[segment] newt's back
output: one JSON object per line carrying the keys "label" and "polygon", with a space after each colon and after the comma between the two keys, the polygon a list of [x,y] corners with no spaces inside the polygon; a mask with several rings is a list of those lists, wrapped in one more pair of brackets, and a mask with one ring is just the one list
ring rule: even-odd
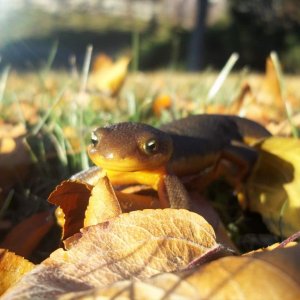
{"label": "newt's back", "polygon": [[170,163],[173,170],[180,169],[174,173],[190,173],[192,169],[199,169],[199,164],[203,170],[207,166],[212,165],[217,161],[223,151],[229,147],[232,148],[232,141],[243,143],[264,138],[271,135],[264,127],[254,121],[236,116],[226,115],[214,115],[205,114],[201,115],[194,115],[162,125],[160,129],[168,133],[171,137],[173,141],[173,154]]}
{"label": "newt's back", "polygon": [[160,129],[172,135],[187,136],[196,138],[213,139],[216,143],[220,142],[225,143],[232,140],[242,141],[247,137],[255,139],[259,139],[270,136],[270,132],[261,125],[249,119],[238,117],[239,116],[229,115],[203,114],[201,115],[194,115],[162,125]]}

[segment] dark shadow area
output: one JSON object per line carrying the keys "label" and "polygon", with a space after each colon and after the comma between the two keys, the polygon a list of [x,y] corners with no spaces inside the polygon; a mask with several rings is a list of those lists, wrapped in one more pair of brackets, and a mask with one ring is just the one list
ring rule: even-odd
{"label": "dark shadow area", "polygon": [[40,68],[47,60],[51,50],[56,41],[58,41],[58,49],[53,64],[53,68],[66,68],[70,66],[70,57],[75,55],[78,66],[81,66],[83,61],[87,46],[91,44],[93,47],[93,53],[104,52],[112,56],[116,55],[123,49],[129,48],[131,44],[131,32],[111,31],[102,32],[88,31],[79,31],[81,32],[67,30],[54,32],[43,38],[30,38],[19,41],[15,41],[7,45],[0,50],[0,54],[2,57],[2,65],[10,65],[15,69],[22,70]]}
{"label": "dark shadow area", "polygon": [[[239,53],[240,57],[235,68],[239,69],[247,66],[254,70],[264,71],[266,58],[272,50],[277,52],[285,72],[299,73],[300,67],[299,51],[300,47],[300,22],[281,23],[275,19],[266,23],[258,19],[256,15],[250,12],[244,13],[232,9],[231,18],[226,24],[220,23],[207,27],[205,31],[203,68],[221,69],[233,52]],[[67,29],[52,31],[45,37],[34,37],[13,41],[0,48],[0,55],[2,59],[0,63],[0,69],[8,65],[17,70],[33,70],[45,65],[54,44],[58,40],[58,49],[52,67],[60,69],[70,67],[70,56],[75,56],[77,65],[80,69],[84,58],[87,45],[93,45],[93,55],[102,52],[114,57],[124,53],[136,53],[132,46],[134,30],[120,28],[106,31],[102,30],[86,30],[78,31]],[[139,32],[139,41],[138,58],[140,70],[150,70],[162,68],[185,69],[197,71],[196,60],[194,59],[196,67],[192,69],[190,55],[191,51],[190,47],[194,32],[175,27],[163,27],[154,20],[149,23],[145,29]]]}

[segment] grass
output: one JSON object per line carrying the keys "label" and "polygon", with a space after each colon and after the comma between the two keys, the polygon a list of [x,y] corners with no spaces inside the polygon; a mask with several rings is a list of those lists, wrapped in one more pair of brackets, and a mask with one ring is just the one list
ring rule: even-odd
{"label": "grass", "polygon": [[[136,72],[129,75],[119,96],[114,99],[100,94],[87,91],[86,89],[90,59],[89,53],[80,78],[70,76],[69,72],[57,71],[51,71],[49,61],[41,72],[18,74],[8,68],[4,70],[0,84],[2,88],[2,98],[0,115],[3,120],[16,123],[23,122],[31,136],[36,136],[42,130],[50,135],[57,151],[63,163],[66,164],[67,153],[75,153],[70,138],[65,135],[64,128],[71,127],[76,132],[82,152],[88,142],[91,129],[105,124],[128,120],[150,123],[154,125],[171,120],[174,116],[178,118],[193,113],[205,113],[208,105],[221,104],[228,107],[239,93],[241,84],[246,78],[255,85],[261,81],[261,75],[250,75],[247,71],[228,75],[231,66],[226,66],[223,73],[218,74],[209,70],[200,74],[190,74],[171,71],[165,71],[149,73],[140,73]],[[174,102],[172,114],[166,112],[159,118],[152,113],[152,103],[156,96],[162,94],[170,95]],[[32,108],[37,119],[34,124],[30,124],[32,120],[26,120],[26,109],[22,112],[21,104],[26,103]],[[292,91],[298,91],[297,87],[298,81],[295,77],[286,77]],[[85,155],[80,156],[85,162],[81,164],[76,163],[77,166],[87,166]],[[9,112],[13,104],[14,108],[18,107],[19,112]]]}

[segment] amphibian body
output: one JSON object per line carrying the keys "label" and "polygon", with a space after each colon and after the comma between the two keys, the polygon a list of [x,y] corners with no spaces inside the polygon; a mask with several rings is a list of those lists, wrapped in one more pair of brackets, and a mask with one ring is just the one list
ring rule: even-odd
{"label": "amphibian body", "polygon": [[180,178],[191,177],[197,178],[198,185],[205,186],[217,177],[228,174],[230,178],[236,177],[242,179],[249,169],[249,165],[253,164],[256,158],[256,151],[247,146],[247,140],[256,140],[270,136],[269,132],[262,126],[250,120],[235,116],[215,115],[194,115],[164,125],[157,129],[145,124],[128,122],[116,124],[96,129],[92,134],[92,143],[88,149],[89,156],[95,164],[105,170],[109,178],[113,184],[131,184],[135,183],[148,185],[157,190],[163,207],[169,206],[168,200],[164,199],[164,175],[175,175]]}

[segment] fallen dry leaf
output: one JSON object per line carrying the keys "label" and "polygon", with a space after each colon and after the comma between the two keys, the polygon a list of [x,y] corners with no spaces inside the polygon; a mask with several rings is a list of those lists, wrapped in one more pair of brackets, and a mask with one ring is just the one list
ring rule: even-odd
{"label": "fallen dry leaf", "polygon": [[172,106],[172,99],[169,95],[165,94],[160,94],[162,95],[159,95],[153,100],[152,109],[156,116],[160,116],[163,110],[170,109]]}
{"label": "fallen dry leaf", "polygon": [[173,209],[161,209],[137,211],[122,215],[100,224],[84,228],[81,233],[74,236],[65,242],[67,250],[59,249],[52,253],[50,257],[38,266],[31,272],[25,275],[17,285],[6,293],[3,299],[31,299],[35,298],[46,299],[53,298],[68,292],[85,290],[97,287],[104,287],[117,281],[132,278],[146,278],[162,272],[169,272],[184,269],[202,259],[207,258],[209,253],[216,253],[220,246],[216,243],[213,229],[201,216],[185,210]]}
{"label": "fallen dry leaf", "polygon": [[32,270],[36,266],[24,258],[13,253],[8,251],[7,249],[0,249],[0,279],[1,277],[0,284],[0,296],[10,287],[15,285],[23,275]]}
{"label": "fallen dry leaf", "polygon": [[272,122],[268,124],[267,124],[266,128],[274,135],[287,136],[292,136],[293,134],[293,127],[300,129],[300,113],[298,113],[295,115],[290,117],[290,118],[291,119],[282,121],[279,123]]}
{"label": "fallen dry leaf", "polygon": [[113,61],[112,60],[109,56],[104,53],[99,53],[95,58],[93,62],[92,71],[92,72],[96,72],[102,69],[108,68],[112,66],[113,65]]}
{"label": "fallen dry leaf", "polygon": [[246,184],[247,193],[249,197],[249,209],[261,214],[265,223],[272,232],[278,235],[287,237],[300,230],[300,139],[273,137],[262,142],[258,147],[260,150],[260,157],[258,162],[249,179]]}
{"label": "fallen dry leaf", "polygon": [[24,257],[28,257],[51,228],[53,226],[54,222],[52,215],[48,212],[40,212],[42,213],[37,213],[19,223],[9,232],[1,243],[0,247],[7,249],[15,253]]}
{"label": "fallen dry leaf", "polygon": [[100,178],[97,184],[93,187],[91,196],[90,196],[87,208],[85,213],[84,226],[85,227],[92,225],[97,225],[95,224],[101,223],[109,219],[117,216],[121,214],[122,212],[121,208],[112,186],[107,177],[105,176]]}
{"label": "fallen dry leaf", "polygon": [[172,300],[183,299],[226,299],[230,300],[241,299],[299,299],[300,295],[300,245],[286,249],[280,249],[263,253],[257,253],[250,257],[226,257],[216,260],[187,272],[179,273],[166,273],[157,275],[151,278],[140,281],[129,280],[117,282],[110,286],[100,289],[93,289],[82,292],[75,292],[67,294],[59,298],[60,300],[83,299],[156,299],[167,299]]}
{"label": "fallen dry leaf", "polygon": [[269,246],[264,248],[261,248],[245,253],[244,256],[248,256],[253,254],[257,252],[259,252],[272,251],[276,249],[292,247],[297,245],[299,243],[295,242],[290,242],[283,246],[281,246],[281,243],[275,243]]}
{"label": "fallen dry leaf", "polygon": [[23,142],[23,139],[26,133],[26,130],[23,124],[16,125],[6,124],[5,123],[0,125],[0,167],[1,171],[0,176],[0,189],[9,190],[13,184],[21,180],[25,177],[29,170],[31,164],[31,160],[28,152]]}
{"label": "fallen dry leaf", "polygon": [[280,121],[286,118],[285,107],[283,99],[283,94],[275,65],[274,64],[274,60],[269,56],[266,61],[265,76],[260,80],[251,81],[250,77],[242,86],[241,91],[236,100],[236,101],[231,104],[238,109],[235,113],[257,121],[266,125],[271,121]]}
{"label": "fallen dry leaf", "polygon": [[269,56],[266,61],[266,68],[264,80],[263,80],[259,90],[258,91],[256,95],[258,102],[267,104],[271,106],[275,106],[282,114],[284,111],[284,103],[282,97],[282,93],[280,83],[274,62],[271,57],[272,56]]}
{"label": "fallen dry leaf", "polygon": [[63,227],[62,240],[80,231],[81,228],[83,228],[85,212],[87,207],[89,198],[91,194],[92,186],[82,182],[68,180],[70,181],[63,181],[50,195],[48,199],[49,202],[56,205],[63,211],[63,215],[60,210],[55,214],[60,216],[58,222]]}
{"label": "fallen dry leaf", "polygon": [[130,57],[124,56],[119,58],[116,62],[111,64],[108,60],[104,62],[98,63],[96,67],[94,67],[90,75],[89,80],[89,88],[97,90],[105,94],[110,95],[116,95],[122,86],[126,77],[130,60]]}

